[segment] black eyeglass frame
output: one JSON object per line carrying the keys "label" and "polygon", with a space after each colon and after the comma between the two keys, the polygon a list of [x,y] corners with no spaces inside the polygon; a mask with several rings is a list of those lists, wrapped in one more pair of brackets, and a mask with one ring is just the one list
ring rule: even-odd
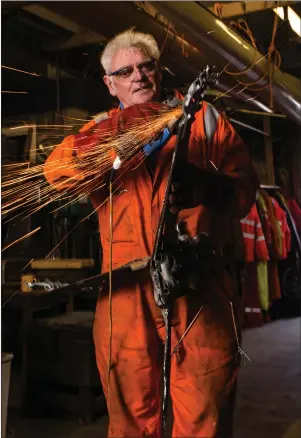
{"label": "black eyeglass frame", "polygon": [[[146,74],[141,70],[145,67],[146,67],[146,64],[149,64],[151,66],[153,66],[153,70],[151,71],[154,71],[157,66],[157,60],[154,58],[149,59],[151,60],[144,61],[136,65],[136,66],[142,74]],[[127,67],[123,67],[115,71],[108,74],[108,76],[112,76],[116,77],[121,78],[121,73],[126,70],[131,69],[130,73],[129,71],[129,76],[133,73],[134,69],[134,66],[125,66]]]}

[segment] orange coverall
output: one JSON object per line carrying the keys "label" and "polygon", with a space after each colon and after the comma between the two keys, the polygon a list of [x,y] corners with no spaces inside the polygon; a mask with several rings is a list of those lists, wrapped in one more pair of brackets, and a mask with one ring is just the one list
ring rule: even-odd
{"label": "orange coverall", "polygon": [[[229,298],[234,302],[234,310],[238,310],[239,300],[235,281],[224,266],[219,266],[211,276],[200,275],[198,290],[179,298],[174,305],[172,325],[172,348],[173,350],[200,308],[205,306],[172,357],[171,378],[171,394],[174,420],[173,437],[217,437],[221,433],[224,438],[231,436],[223,422],[223,412],[236,379],[239,362],[237,351],[237,341]],[[110,419],[109,437],[159,437],[160,414],[159,410],[163,343],[165,334],[162,316],[154,301],[152,283],[147,269],[117,278],[113,283],[112,306],[112,363],[110,377],[110,398],[108,405]],[[235,195],[226,209],[198,207],[180,211],[179,218],[184,220],[190,237],[205,232],[213,233],[220,246],[223,239],[224,225],[229,217],[245,217],[255,200],[257,180],[247,149],[225,117],[219,116],[216,129],[210,148],[206,145],[204,127],[204,116],[207,106],[206,102],[197,114],[191,128],[188,155],[188,161],[199,167],[214,170],[214,165],[221,172],[232,177],[235,184]],[[133,260],[150,256],[153,248],[176,136],[172,136],[157,154],[157,165],[152,179],[145,163],[125,172],[122,177],[122,187],[113,195],[113,269]],[[94,335],[97,363],[104,391],[108,402],[108,387],[107,383],[108,367],[109,327],[108,292],[103,290],[99,297],[95,314]],[[102,271],[107,272],[109,264],[109,202],[100,205],[108,195],[108,189],[104,188],[91,194],[91,199],[97,210],[103,255]],[[53,169],[53,162],[63,159],[71,160],[75,137],[69,136],[52,152],[45,165],[45,175],[50,184],[54,184],[67,174],[60,165]],[[67,176],[73,176],[69,168]]]}

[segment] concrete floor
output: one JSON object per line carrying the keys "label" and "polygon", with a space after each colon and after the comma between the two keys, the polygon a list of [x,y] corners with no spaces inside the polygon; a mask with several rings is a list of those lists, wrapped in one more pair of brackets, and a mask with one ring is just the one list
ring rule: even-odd
{"label": "concrete floor", "polygon": [[[260,328],[245,330],[243,336],[243,348],[253,361],[244,364],[241,370],[239,380],[237,406],[235,416],[235,433],[234,438],[283,438],[289,435],[289,438],[301,438],[301,425],[298,421],[301,416],[301,402],[300,381],[301,373],[300,350],[300,318],[293,319],[276,321]],[[56,419],[27,419],[19,417],[15,412],[9,412],[7,438],[106,438],[107,424],[107,416],[88,426],[81,426],[74,420],[65,421]]]}

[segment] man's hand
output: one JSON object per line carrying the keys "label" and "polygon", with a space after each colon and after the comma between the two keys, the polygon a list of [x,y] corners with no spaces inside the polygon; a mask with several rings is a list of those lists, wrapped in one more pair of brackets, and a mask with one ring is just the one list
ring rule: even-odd
{"label": "man's hand", "polygon": [[234,194],[234,189],[231,178],[218,172],[211,172],[199,168],[194,165],[187,162],[182,162],[177,164],[174,172],[173,181],[169,198],[170,207],[170,211],[174,214],[183,209],[193,208],[201,204],[207,207],[221,205],[228,201]]}
{"label": "man's hand", "polygon": [[168,110],[168,106],[162,103],[156,102],[147,102],[143,104],[136,104],[126,108],[119,112],[114,115],[113,123],[118,131],[119,134],[131,128],[140,124],[148,118],[160,117],[164,111]]}
{"label": "man's hand", "polygon": [[187,162],[181,162],[176,165],[174,172],[173,178],[173,182],[171,186],[171,192],[169,198],[170,207],[170,211],[174,214],[183,209],[193,208],[199,204],[197,196],[198,191],[202,191],[202,187],[199,184],[201,170],[195,166]]}
{"label": "man's hand", "polygon": [[[90,154],[91,150],[97,148],[97,145],[110,141],[114,136],[123,134],[125,131],[138,126],[149,117],[160,117],[163,111],[168,110],[168,106],[158,102],[151,102],[147,103],[133,105],[120,111],[116,112],[111,116],[94,125],[88,130],[76,135],[75,138],[75,144],[74,149],[76,152],[77,157],[86,159]],[[175,123],[175,119],[171,120],[171,124]]]}

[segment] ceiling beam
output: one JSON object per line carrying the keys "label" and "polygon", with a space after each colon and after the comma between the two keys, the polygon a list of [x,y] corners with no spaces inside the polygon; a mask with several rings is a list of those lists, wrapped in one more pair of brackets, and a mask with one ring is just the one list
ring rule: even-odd
{"label": "ceiling beam", "polygon": [[[297,1],[291,1],[279,1],[278,2],[274,1],[233,1],[228,3],[222,2],[217,2],[220,10],[221,17],[225,19],[252,13],[260,11],[269,9],[273,9],[277,7],[286,6],[293,4],[300,3]],[[206,8],[212,11],[210,12],[216,13],[216,6],[210,6]]]}
{"label": "ceiling beam", "polygon": [[42,19],[50,22],[63,29],[65,29],[73,33],[73,34],[70,38],[60,42],[56,41],[46,46],[44,50],[51,51],[62,50],[69,49],[82,46],[99,43],[104,44],[107,40],[107,38],[97,32],[93,31],[88,28],[84,28],[76,23],[75,21],[68,19],[63,16],[52,11],[46,7],[40,4],[31,4],[23,7],[22,9]]}

